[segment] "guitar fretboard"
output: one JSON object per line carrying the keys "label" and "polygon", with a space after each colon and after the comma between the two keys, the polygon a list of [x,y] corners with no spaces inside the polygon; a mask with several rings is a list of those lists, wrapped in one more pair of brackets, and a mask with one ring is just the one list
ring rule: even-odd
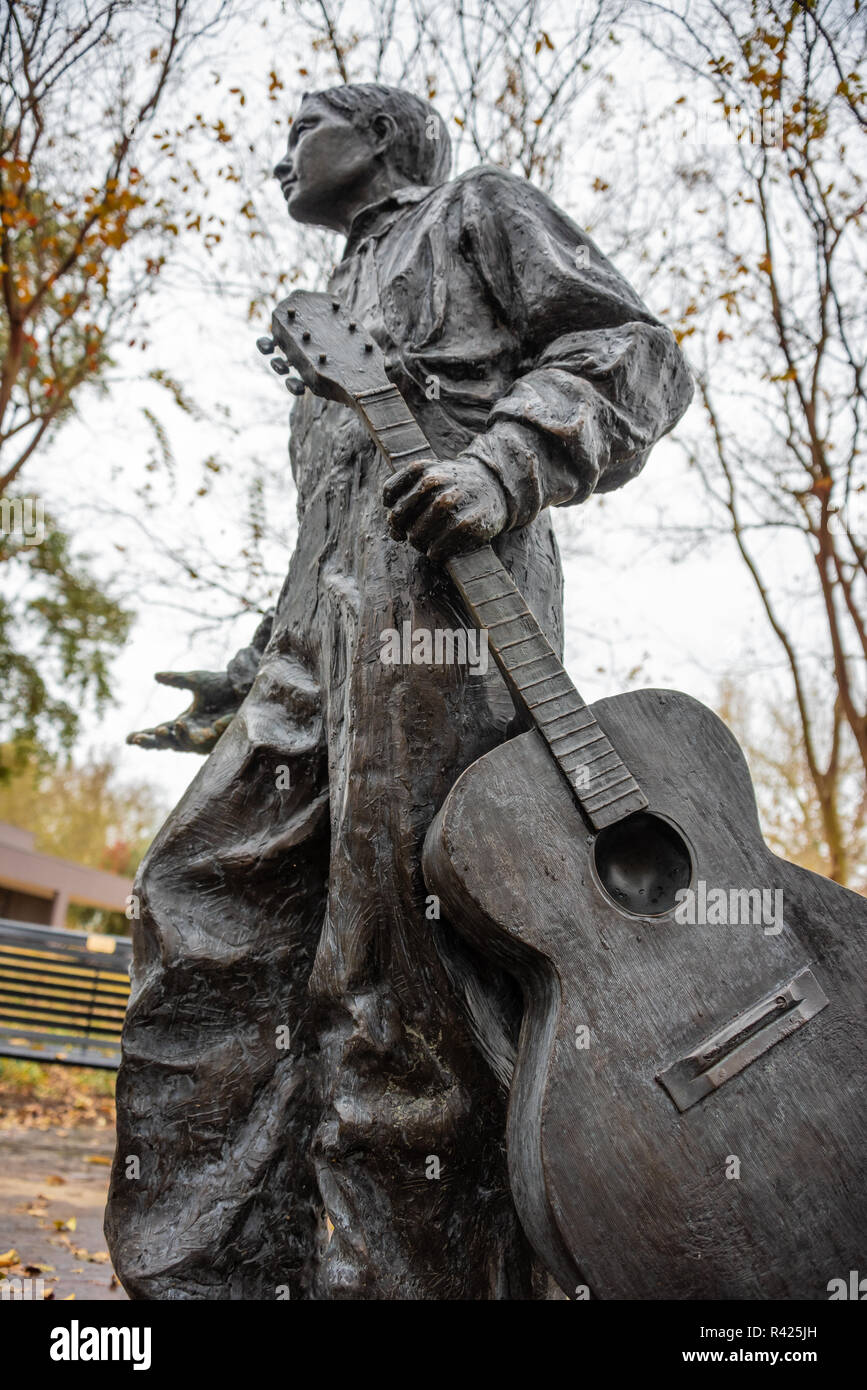
{"label": "guitar fretboard", "polygon": [[[459,592],[472,622],[487,633],[489,646],[514,698],[528,713],[594,828],[599,830],[647,807],[647,799],[573,684],[509,574],[489,545],[470,554],[455,557],[444,565]],[[391,385],[364,392],[355,398],[366,422],[383,453],[395,469],[415,459],[436,458],[436,454],[397,388]]]}

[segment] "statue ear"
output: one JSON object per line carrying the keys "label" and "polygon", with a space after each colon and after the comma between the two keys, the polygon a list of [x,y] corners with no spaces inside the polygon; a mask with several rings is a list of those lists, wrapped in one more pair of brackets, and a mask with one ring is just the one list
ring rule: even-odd
{"label": "statue ear", "polygon": [[381,112],[372,120],[371,127],[374,139],[374,146],[376,154],[385,154],[393,142],[398,132],[397,123],[391,115],[385,112]]}

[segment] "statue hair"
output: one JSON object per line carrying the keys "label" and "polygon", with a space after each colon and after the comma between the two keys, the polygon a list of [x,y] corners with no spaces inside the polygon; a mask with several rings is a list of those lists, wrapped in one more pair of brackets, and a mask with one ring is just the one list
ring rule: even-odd
{"label": "statue hair", "polygon": [[401,89],[375,84],[347,84],[304,95],[304,101],[315,98],[325,102],[337,110],[359,129],[369,128],[378,114],[385,113],[393,118],[398,133],[388,155],[396,169],[406,177],[408,183],[432,186],[445,182],[449,175],[451,163],[451,141],[446,125],[436,110],[429,102]]}

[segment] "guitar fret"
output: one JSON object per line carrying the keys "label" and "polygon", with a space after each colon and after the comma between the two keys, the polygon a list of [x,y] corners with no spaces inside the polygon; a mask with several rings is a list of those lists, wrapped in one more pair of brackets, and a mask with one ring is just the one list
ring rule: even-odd
{"label": "guitar fret", "polygon": [[559,694],[549,697],[534,704],[527,703],[527,708],[532,711],[554,700],[565,698],[569,693],[569,691],[564,691]]}
{"label": "guitar fret", "polygon": [[520,691],[522,695],[528,690],[539,684],[543,684],[549,681],[557,678],[564,673],[560,672],[555,672],[551,675],[540,678],[522,686],[516,682],[517,687]]}
{"label": "guitar fret", "polygon": [[513,672],[525,666],[534,664],[539,661],[555,656],[554,651],[545,653],[541,656],[532,658],[527,661],[521,662],[509,669]]}
{"label": "guitar fret", "polygon": [[592,732],[595,728],[594,736],[575,746],[574,751],[578,749],[587,749],[606,737],[594,720],[594,724],[589,726],[582,726],[581,728],[568,730],[561,734],[556,736],[551,740],[552,744],[585,732]]}
{"label": "guitar fret", "polygon": [[406,403],[396,387],[391,382],[384,386],[374,387],[370,388],[366,391],[356,392],[355,399],[363,404],[369,401],[377,402],[379,398],[396,397],[405,405]]}
{"label": "guitar fret", "polygon": [[[622,785],[626,782],[633,782],[632,776],[628,771],[624,771],[624,773],[614,781],[609,783],[603,787],[589,792],[587,797],[588,807],[590,801],[594,801],[598,798],[604,798],[600,804],[607,804],[608,793],[618,786]],[[599,809],[598,805],[590,809]]]}
{"label": "guitar fret", "polygon": [[[613,748],[609,747],[608,749],[595,755],[590,759],[583,760],[584,766],[589,767],[596,763],[600,762],[609,757],[613,756],[620,762],[619,756]],[[600,771],[609,770],[613,770],[613,765],[611,769],[600,769]]]}
{"label": "guitar fret", "polygon": [[[573,737],[576,733],[584,732],[586,728],[594,727],[592,725],[576,729],[569,730],[562,734],[555,736],[551,741],[552,743],[561,741],[565,738]],[[581,745],[581,747],[587,747],[605,737],[604,733],[600,730],[597,736]]]}
{"label": "guitar fret", "polygon": [[[574,745],[568,749],[558,750],[555,755],[559,758],[566,758],[571,756],[577,752],[581,752],[604,739],[605,735],[600,735],[599,737]],[[567,738],[572,735],[565,735],[561,737]]]}
{"label": "guitar fret", "polygon": [[466,587],[466,585],[472,583],[476,583],[482,580],[490,577],[494,575],[498,575],[501,571],[497,570],[489,570],[478,576],[473,576],[462,581]]}
{"label": "guitar fret", "polygon": [[426,441],[405,450],[399,451],[389,452],[389,457],[392,462],[405,458],[420,451],[430,452],[429,446]]}
{"label": "guitar fret", "polygon": [[528,641],[538,640],[541,636],[538,632],[509,643],[501,645],[498,649],[500,653],[505,651],[512,647],[523,644]]}
{"label": "guitar fret", "polygon": [[[486,629],[490,632],[499,627],[519,620],[530,615],[523,612],[507,617],[503,618],[492,623],[485,623]],[[529,664],[531,663],[518,663],[521,665]],[[544,659],[540,657],[535,659],[538,660]]]}
{"label": "guitar fret", "polygon": [[[583,743],[555,755],[564,759],[578,755],[581,763],[587,767],[587,761],[583,755],[587,749],[598,743],[601,739],[596,739]],[[607,747],[596,756],[596,761],[600,761],[615,751],[603,734],[600,738],[605,739]],[[600,768],[594,776],[603,776],[609,771],[613,771],[614,767],[608,769]],[[619,757],[617,765],[621,765]]]}
{"label": "guitar fret", "polygon": [[[627,780],[632,781],[632,786],[625,791],[609,799],[592,808],[594,814],[599,813],[620,801],[637,793],[641,799],[642,806],[646,806],[647,802],[640,789],[630,775]],[[588,810],[592,810],[588,805]]]}
{"label": "guitar fret", "polygon": [[[507,597],[516,597],[514,590],[508,590],[503,593],[487,598],[475,601],[475,606],[478,608]],[[526,616],[532,616],[527,609],[523,607],[523,611]]]}
{"label": "guitar fret", "polygon": [[[599,801],[600,805],[611,798],[611,793],[618,787],[623,787],[628,783],[636,784],[630,770],[621,763],[620,767],[613,767],[612,772],[617,771],[621,776],[612,778],[601,786],[596,788],[591,777],[591,784],[588,788],[588,801]],[[619,791],[617,795],[623,795]]]}
{"label": "guitar fret", "polygon": [[[545,729],[562,719],[582,712],[588,708],[582,703],[577,709],[568,711],[562,714],[559,714],[548,720],[543,721],[539,721],[539,728]],[[592,727],[596,722],[595,718],[591,716],[590,722],[573,731],[576,732]]]}
{"label": "guitar fret", "polygon": [[591,794],[599,795],[617,785],[631,775],[622,762],[618,759],[617,763],[609,769],[601,769],[594,776],[595,785]]}
{"label": "guitar fret", "polygon": [[[598,773],[591,775],[591,782],[595,779],[601,778],[609,774],[623,769],[623,765],[618,758],[616,764],[609,768],[605,769],[600,769]],[[579,756],[575,764],[567,769],[571,772],[575,772],[578,768],[587,766],[583,759]],[[603,792],[608,786],[595,786],[592,791],[588,790],[588,795],[592,795]],[[574,756],[575,750],[571,750],[569,754],[563,755],[563,765],[566,766],[566,758]],[[615,785],[613,783],[606,785]]]}
{"label": "guitar fret", "polygon": [[634,791],[636,787],[634,780],[628,771],[624,777],[606,787],[599,789],[594,786],[591,778],[589,784],[585,783],[584,790],[588,810],[595,812],[600,810],[615,800]]}
{"label": "guitar fret", "polygon": [[[540,721],[540,727],[547,728],[552,724],[563,718],[570,717],[574,717],[582,712],[582,705],[577,707],[573,707],[553,716],[549,719],[545,721]],[[580,699],[573,687],[571,693],[575,698]],[[591,719],[591,724],[596,722]],[[591,727],[589,725],[581,727]]]}

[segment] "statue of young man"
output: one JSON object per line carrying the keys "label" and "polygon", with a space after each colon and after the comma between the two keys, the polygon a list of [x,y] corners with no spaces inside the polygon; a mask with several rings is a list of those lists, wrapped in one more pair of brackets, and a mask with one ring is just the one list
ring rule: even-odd
{"label": "statue of young man", "polygon": [[211,753],[154,843],[139,873],[133,985],[117,1092],[119,1137],[106,1228],[117,1271],[130,1295],[143,1298],[492,1299],[554,1297],[521,1232],[509,1191],[504,1146],[506,1088],[521,1009],[512,982],[461,944],[427,896],[419,862],[425,831],[462,769],[505,738],[515,711],[497,670],[381,660],[383,633],[458,628],[462,619],[438,561],[491,540],[557,650],[562,648],[562,577],[548,509],[620,487],[640,471],[653,444],[676,423],[691,397],[691,382],[674,340],[585,234],[531,183],[486,166],[449,181],[449,137],[429,104],[396,89],[360,85],[306,95],[276,173],[293,219],[341,231],[348,241],[328,288],[368,326],[441,462],[389,473],[355,412],[307,393],[293,408],[290,453],[298,495],[299,538],[275,613],[225,673],[164,678],[195,690],[193,706],[174,723],[133,737],[140,743]]}

